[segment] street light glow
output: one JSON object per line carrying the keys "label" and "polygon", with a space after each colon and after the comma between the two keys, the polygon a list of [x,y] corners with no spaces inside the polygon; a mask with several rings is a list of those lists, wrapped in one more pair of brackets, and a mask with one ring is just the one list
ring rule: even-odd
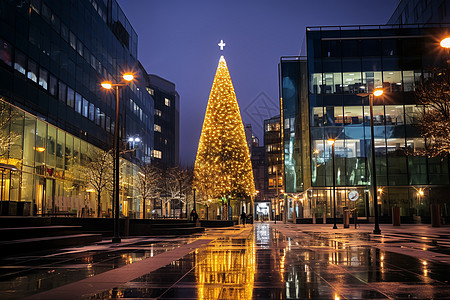
{"label": "street light glow", "polygon": [[381,89],[375,89],[373,93],[373,95],[377,97],[382,95],[383,94],[383,90]]}
{"label": "street light glow", "polygon": [[446,48],[450,48],[450,37],[448,37],[444,38],[442,41],[441,39],[440,45],[441,47]]}
{"label": "street light glow", "polygon": [[123,79],[127,81],[132,81],[134,79],[134,75],[131,73],[126,73],[123,75]]}
{"label": "street light glow", "polygon": [[112,87],[112,83],[108,81],[104,81],[106,82],[102,82],[101,85],[104,89],[111,89]]}
{"label": "street light glow", "polygon": [[331,139],[331,138],[327,140],[327,142],[329,145],[333,145],[335,143],[335,139]]}

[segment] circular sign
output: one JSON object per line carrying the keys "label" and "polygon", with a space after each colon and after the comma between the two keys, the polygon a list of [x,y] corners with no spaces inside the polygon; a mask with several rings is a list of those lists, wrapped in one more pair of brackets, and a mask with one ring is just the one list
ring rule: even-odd
{"label": "circular sign", "polygon": [[354,201],[358,200],[359,196],[359,193],[355,190],[353,190],[349,192],[348,196],[349,200]]}

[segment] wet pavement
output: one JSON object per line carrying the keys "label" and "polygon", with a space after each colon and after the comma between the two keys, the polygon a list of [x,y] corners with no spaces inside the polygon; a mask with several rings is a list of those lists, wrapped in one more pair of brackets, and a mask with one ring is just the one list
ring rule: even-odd
{"label": "wet pavement", "polygon": [[359,229],[332,230],[330,225],[276,224],[266,222],[226,229],[208,229],[205,233],[184,237],[167,237],[126,239],[120,246],[105,242],[92,246],[62,249],[58,251],[37,253],[32,256],[9,257],[0,260],[0,299],[96,299],[120,298],[133,299],[363,299],[450,299],[450,227],[432,228],[425,225],[418,226],[382,227],[383,234],[379,236],[371,234],[371,226],[362,224]]}

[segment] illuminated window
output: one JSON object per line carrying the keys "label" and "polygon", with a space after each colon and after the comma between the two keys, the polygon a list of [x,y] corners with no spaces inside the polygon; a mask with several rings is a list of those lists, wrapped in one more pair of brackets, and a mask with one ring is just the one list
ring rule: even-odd
{"label": "illuminated window", "polygon": [[152,155],[154,158],[158,158],[161,159],[162,157],[162,152],[158,150],[152,150]]}
{"label": "illuminated window", "polygon": [[148,93],[153,96],[154,96],[154,90],[150,88],[147,88]]}
{"label": "illuminated window", "polygon": [[165,99],[165,105],[169,107],[170,107],[170,99],[166,98]]}
{"label": "illuminated window", "polygon": [[161,117],[162,116],[162,112],[158,109],[155,109],[155,115]]}
{"label": "illuminated window", "polygon": [[161,132],[161,126],[156,124],[154,124],[154,131],[159,132]]}

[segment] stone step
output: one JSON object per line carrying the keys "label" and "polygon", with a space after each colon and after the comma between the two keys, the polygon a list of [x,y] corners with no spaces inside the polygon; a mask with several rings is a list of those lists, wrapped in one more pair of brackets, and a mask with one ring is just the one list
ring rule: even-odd
{"label": "stone step", "polygon": [[135,232],[130,232],[130,236],[150,236],[171,235],[187,235],[197,233],[204,232],[205,228],[201,227],[192,227],[170,228],[155,228],[147,227]]}
{"label": "stone step", "polygon": [[150,226],[152,228],[181,228],[186,227],[184,228],[195,227],[196,225],[196,224],[192,222],[185,222],[183,223],[179,222],[181,223],[164,223],[151,224],[147,225]]}
{"label": "stone step", "polygon": [[0,241],[6,241],[23,239],[55,236],[72,235],[78,233],[82,230],[82,226],[35,226],[31,227],[18,227],[4,228],[0,228]]}
{"label": "stone step", "polygon": [[26,253],[49,249],[64,247],[84,245],[87,244],[98,242],[102,240],[102,236],[98,234],[73,234],[73,235],[42,237],[25,239],[20,239],[0,242],[0,253],[4,255],[14,254],[19,253]]}

